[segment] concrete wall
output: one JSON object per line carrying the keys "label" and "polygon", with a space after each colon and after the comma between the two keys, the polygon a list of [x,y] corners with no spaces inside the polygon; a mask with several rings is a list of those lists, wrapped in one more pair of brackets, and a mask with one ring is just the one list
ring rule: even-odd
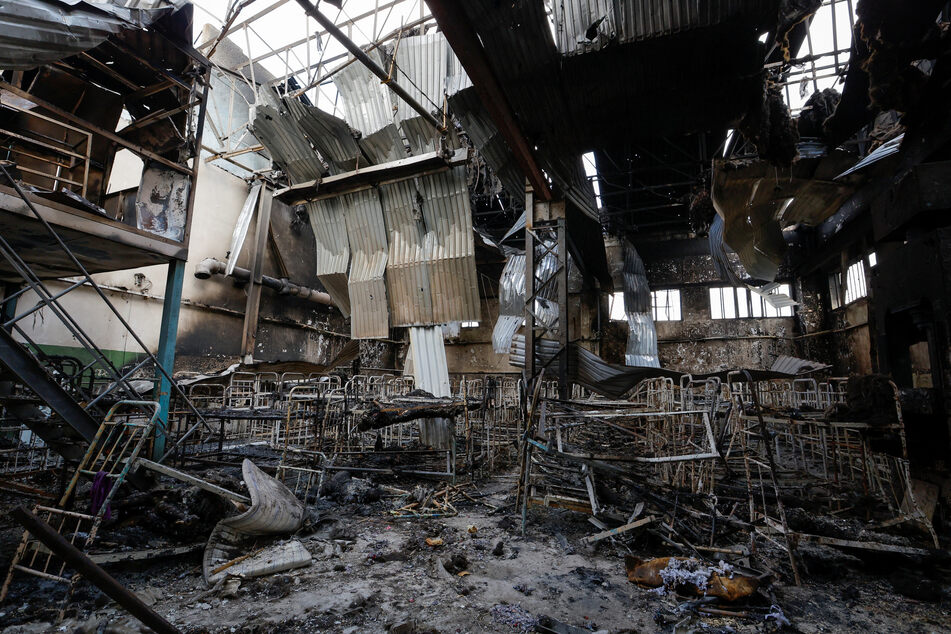
{"label": "concrete wall", "polygon": [[[203,281],[194,277],[195,266],[206,256],[226,260],[233,228],[248,191],[246,182],[219,168],[201,162],[183,292],[183,304],[179,326],[176,370],[205,370],[222,367],[238,359],[247,293],[230,279],[218,276]],[[270,360],[303,360],[319,363],[327,362],[349,337],[349,327],[338,311],[293,298],[279,296],[266,287],[263,291],[255,358]],[[168,266],[162,265],[98,274],[95,280],[107,289],[109,298],[152,352],[157,348]],[[88,289],[78,289],[63,298],[62,302],[98,345],[116,359],[131,360],[141,351],[96,295]],[[308,222],[297,222],[293,210],[276,201],[272,210],[272,230],[289,277],[299,283],[319,288],[314,271],[314,239]],[[27,325],[27,334],[39,344],[55,346],[54,351],[61,355],[76,347],[76,343],[47,308],[42,310]],[[137,184],[141,163],[131,156],[118,160],[112,181],[122,187]],[[249,250],[256,240],[253,221],[237,265],[249,267]],[[283,276],[272,250],[268,250],[263,273],[279,278]],[[35,297],[28,293],[21,300],[21,308],[35,303]]]}

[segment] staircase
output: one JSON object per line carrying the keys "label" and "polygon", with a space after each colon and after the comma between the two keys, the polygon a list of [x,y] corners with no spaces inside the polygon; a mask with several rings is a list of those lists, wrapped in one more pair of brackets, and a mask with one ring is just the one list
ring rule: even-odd
{"label": "staircase", "polygon": [[[202,418],[161,365],[54,229],[39,213],[4,165],[0,162],[0,181],[13,187],[52,240],[57,260],[68,264],[75,274],[66,278],[66,287],[52,291],[2,234],[0,237],[0,256],[19,279],[11,282],[21,287],[16,292],[8,293],[0,303],[0,404],[5,411],[7,422],[21,422],[68,461],[79,461],[111,406],[120,401],[142,401],[132,382],[137,374],[151,366],[169,381],[173,389],[201,423]],[[63,304],[63,298],[80,287],[92,290],[100,305],[88,310],[102,310],[104,315],[111,313],[128,335],[127,339],[137,345],[138,362],[118,368],[84,330]],[[41,311],[44,320],[53,322],[70,334],[80,352],[74,357],[57,357],[45,353],[22,326],[27,318],[33,318]],[[18,300],[30,293],[30,306],[21,306]]]}

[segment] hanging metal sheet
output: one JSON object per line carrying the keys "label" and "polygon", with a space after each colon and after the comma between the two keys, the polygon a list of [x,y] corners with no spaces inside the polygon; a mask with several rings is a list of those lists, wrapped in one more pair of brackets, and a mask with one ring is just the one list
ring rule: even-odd
{"label": "hanging metal sheet", "polygon": [[255,115],[250,128],[255,137],[265,146],[274,161],[287,175],[292,184],[301,183],[319,179],[326,169],[322,162],[308,142],[303,131],[293,118],[286,113],[282,114],[275,108],[265,105],[257,105],[255,109]]}
{"label": "hanging metal sheet", "polygon": [[391,123],[369,135],[365,135],[357,142],[367,158],[374,164],[381,164],[396,161],[407,157],[402,139],[395,124]]}
{"label": "hanging metal sheet", "polygon": [[526,259],[525,255],[510,255],[500,277],[499,288],[499,315],[493,331],[493,348],[496,353],[503,354],[509,350],[513,336],[520,326],[524,317],[525,291],[525,275]]}
{"label": "hanging metal sheet", "polygon": [[451,395],[450,384],[442,328],[438,326],[429,327],[413,327],[409,329],[413,363],[413,367],[416,387],[426,391],[438,397],[447,397]]}
{"label": "hanging metal sheet", "polygon": [[472,216],[466,178],[466,166],[459,166],[438,174],[421,177],[419,181],[422,199],[422,213],[427,229],[427,259],[431,262],[430,275],[430,286],[432,294],[433,316],[435,323],[444,323],[452,321],[480,321],[481,315],[472,225]]}
{"label": "hanging metal sheet", "polygon": [[344,212],[352,256],[349,280],[349,292],[351,311],[351,337],[355,339],[380,339],[389,337],[389,314],[384,276],[387,260],[388,245],[382,208],[376,190],[370,189],[340,196],[340,202]]}
{"label": "hanging metal sheet", "polygon": [[430,263],[427,257],[425,242],[427,231],[418,200],[418,193],[412,180],[380,187],[382,202],[389,240],[389,254],[386,272],[393,326],[429,325],[434,323],[433,316],[432,295],[430,285]]}
{"label": "hanging metal sheet", "polygon": [[[366,137],[386,126],[394,123],[393,106],[389,89],[366,67],[358,63],[353,63],[341,70],[334,78],[334,83],[342,99],[346,122],[357,129]],[[370,52],[370,56],[378,56],[378,51]]]}
{"label": "hanging metal sheet", "polygon": [[[400,71],[396,80],[417,102],[433,112],[439,112],[442,108],[447,75],[450,71],[450,59],[455,57],[441,31],[423,35],[406,37],[399,40],[396,52],[396,63]],[[401,99],[397,103],[397,116],[400,121],[417,116],[417,112]]]}
{"label": "hanging metal sheet", "polygon": [[352,131],[345,121],[296,99],[284,99],[287,110],[303,131],[322,157],[329,165],[332,175],[356,169],[361,152]]}
{"label": "hanging metal sheet", "polygon": [[626,239],[623,244],[624,262],[623,267],[624,307],[629,329],[625,362],[627,366],[650,367],[660,367],[656,329],[652,318],[651,295],[644,265],[634,246]]}
{"label": "hanging metal sheet", "polygon": [[244,242],[255,210],[262,185],[262,181],[255,181],[252,185],[248,195],[243,205],[236,222],[229,248],[227,266],[226,264],[225,275],[230,276],[233,272],[235,267]]}
{"label": "hanging metal sheet", "polygon": [[318,278],[344,316],[349,317],[351,313],[347,274],[350,257],[350,249],[345,217],[340,205],[339,199],[325,199],[308,203],[306,207],[315,238],[316,264],[315,272]]}

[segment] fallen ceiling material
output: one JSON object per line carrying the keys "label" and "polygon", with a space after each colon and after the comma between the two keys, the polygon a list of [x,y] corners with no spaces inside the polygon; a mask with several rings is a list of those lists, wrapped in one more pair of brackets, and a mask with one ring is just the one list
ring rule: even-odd
{"label": "fallen ceiling material", "polygon": [[711,196],[716,211],[723,219],[723,242],[735,250],[747,273],[756,280],[771,282],[775,279],[787,249],[782,229],[796,225],[816,226],[836,212],[854,192],[860,178],[854,175],[835,180],[854,160],[850,155],[836,152],[822,158],[800,159],[788,168],[779,168],[764,161],[737,159],[715,161]]}
{"label": "fallen ceiling material", "polygon": [[513,254],[508,257],[499,281],[499,315],[493,330],[492,340],[494,351],[499,354],[507,354],[511,346],[512,339],[524,320],[525,300],[525,279],[526,259],[525,255]]}
{"label": "fallen ceiling material", "polygon": [[0,68],[11,70],[29,70],[95,48],[110,36],[124,29],[145,29],[157,19],[183,4],[180,0],[161,1],[153,3],[154,7],[144,9],[124,7],[117,3],[76,0],[18,0],[0,4]]}

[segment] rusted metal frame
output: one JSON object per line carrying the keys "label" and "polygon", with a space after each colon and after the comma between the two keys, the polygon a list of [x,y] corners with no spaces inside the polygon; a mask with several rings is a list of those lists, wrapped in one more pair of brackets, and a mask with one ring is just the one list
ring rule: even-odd
{"label": "rusted metal frame", "polygon": [[313,18],[332,36],[336,39],[367,68],[381,80],[393,92],[442,134],[446,134],[446,129],[425,107],[420,104],[404,89],[395,82],[389,80],[386,71],[370,58],[361,47],[357,45],[350,39],[328,18],[307,0],[296,0],[306,13]]}
{"label": "rusted metal frame", "polygon": [[[191,170],[191,180],[186,208],[186,221],[183,245],[187,249],[190,243],[190,233],[196,196],[198,176],[201,162],[200,157],[205,122],[207,115],[207,108],[210,86],[210,81],[204,81],[202,85],[202,93],[197,118],[194,122],[195,139]],[[210,72],[210,67],[205,65],[203,75],[207,78]]]}
{"label": "rusted metal frame", "polygon": [[116,143],[140,155],[151,159],[181,173],[190,174],[191,170],[187,166],[179,164],[165,158],[138,144],[126,140],[115,133],[95,125],[70,112],[39,98],[4,81],[0,81],[0,89],[5,89],[18,96],[28,100],[48,110],[69,121],[83,130],[103,137]]}
{"label": "rusted metal frame", "polygon": [[231,158],[248,153],[257,152],[264,150],[263,144],[229,152],[221,152],[213,155],[205,159],[205,162],[208,163],[214,160]]}
{"label": "rusted metal frame", "polygon": [[537,198],[543,201],[551,201],[553,197],[546,178],[537,163],[531,149],[514,117],[511,107],[492,70],[482,44],[464,12],[463,3],[453,0],[425,0],[431,12],[472,82],[481,99],[482,103],[513,153],[523,173],[529,180]]}
{"label": "rusted metal frame", "polygon": [[247,297],[241,347],[243,357],[249,362],[253,361],[262,287],[263,264],[267,247],[267,238],[269,230],[273,196],[273,190],[266,185],[262,189],[257,209],[256,238],[255,246],[252,253],[251,276],[248,282]]}

